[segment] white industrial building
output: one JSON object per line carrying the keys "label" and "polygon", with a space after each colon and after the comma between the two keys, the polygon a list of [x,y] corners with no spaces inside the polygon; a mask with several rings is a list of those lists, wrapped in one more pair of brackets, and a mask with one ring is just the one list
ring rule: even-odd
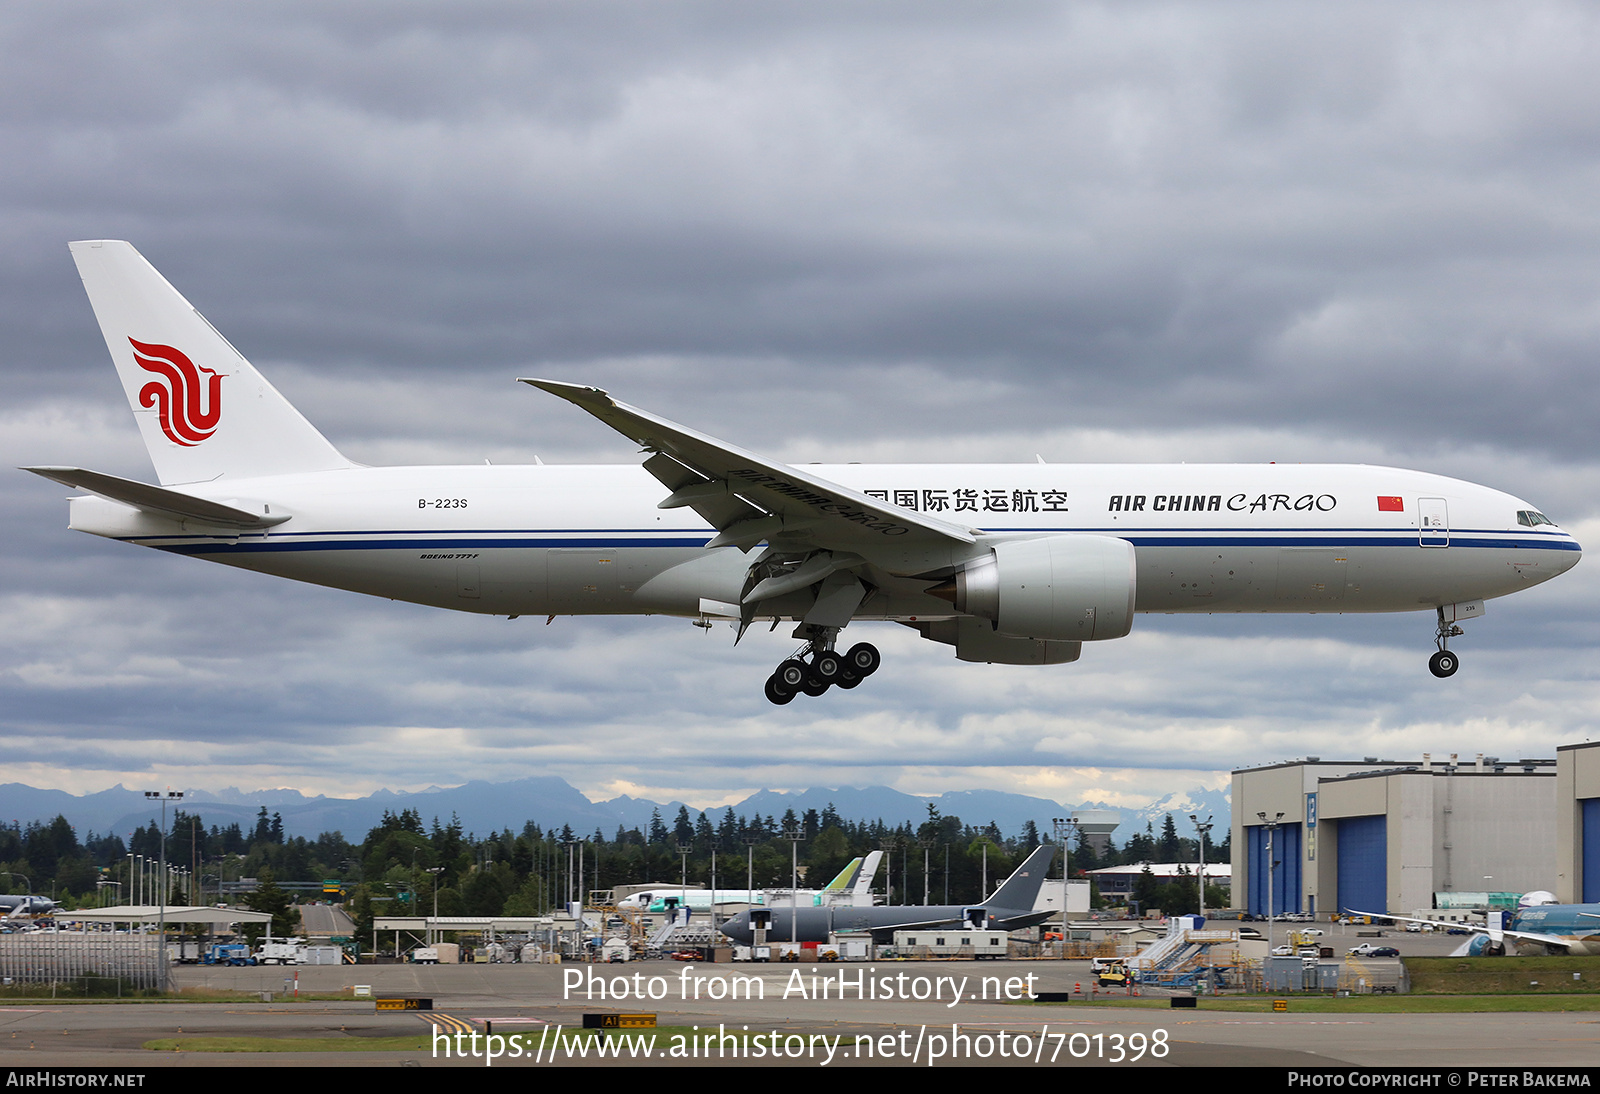
{"label": "white industrial building", "polygon": [[[1200,866],[1198,862],[1183,863],[1141,863],[1100,868],[1089,872],[1096,882],[1103,898],[1125,899],[1131,896],[1142,874],[1147,870],[1163,884],[1185,879],[1192,884],[1199,873]],[[1232,881],[1231,868],[1227,863],[1209,862],[1205,864],[1206,886],[1231,888]]]}
{"label": "white industrial building", "polygon": [[[1404,914],[1435,907],[1435,894],[1527,891],[1556,888],[1558,812],[1571,828],[1586,814],[1578,808],[1558,809],[1557,761],[1545,759],[1504,760],[1479,754],[1468,761],[1425,755],[1418,761],[1325,762],[1317,758],[1235,771],[1232,777],[1232,838],[1235,905],[1262,916],[1271,911],[1325,913],[1350,910]],[[1584,757],[1583,787],[1598,804],[1591,810],[1600,828],[1600,754]],[[1268,869],[1269,841],[1274,867]]]}
{"label": "white industrial building", "polygon": [[1555,835],[1557,874],[1550,888],[1562,903],[1600,903],[1600,741],[1558,747],[1557,752],[1557,811]]}

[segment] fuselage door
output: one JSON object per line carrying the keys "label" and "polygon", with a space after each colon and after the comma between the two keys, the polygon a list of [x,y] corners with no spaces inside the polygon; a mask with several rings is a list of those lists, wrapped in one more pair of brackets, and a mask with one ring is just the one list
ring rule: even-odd
{"label": "fuselage door", "polygon": [[1446,500],[1441,498],[1418,498],[1419,524],[1419,545],[1423,547],[1449,547],[1449,523]]}

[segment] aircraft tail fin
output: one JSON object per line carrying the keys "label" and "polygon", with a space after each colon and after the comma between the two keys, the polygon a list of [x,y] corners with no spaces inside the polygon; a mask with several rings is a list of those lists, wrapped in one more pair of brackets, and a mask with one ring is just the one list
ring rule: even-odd
{"label": "aircraft tail fin", "polygon": [[1056,851],[1054,845],[1044,844],[1037,847],[996,890],[986,903],[990,907],[1027,910],[1033,908]]}
{"label": "aircraft tail fin", "polygon": [[849,889],[862,862],[862,858],[858,857],[853,859],[824,887],[823,892],[842,892]]}
{"label": "aircraft tail fin", "polygon": [[354,467],[233,346],[126,241],[76,241],[69,245],[160,482],[166,485]]}
{"label": "aircraft tail fin", "polygon": [[882,850],[873,850],[865,858],[853,886],[853,891],[858,895],[865,895],[869,893],[877,871],[884,854]]}

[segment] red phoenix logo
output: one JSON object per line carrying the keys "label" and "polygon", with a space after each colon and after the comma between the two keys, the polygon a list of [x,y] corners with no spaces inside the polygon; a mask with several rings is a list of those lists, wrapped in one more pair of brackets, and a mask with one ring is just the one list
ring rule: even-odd
{"label": "red phoenix logo", "polygon": [[[179,445],[189,447],[199,444],[214,433],[220,418],[220,374],[197,366],[182,352],[171,346],[142,343],[130,338],[137,364],[143,369],[165,379],[165,383],[153,380],[140,389],[140,404],[146,408],[155,407],[162,430],[168,439]],[[203,392],[200,373],[209,377]]]}

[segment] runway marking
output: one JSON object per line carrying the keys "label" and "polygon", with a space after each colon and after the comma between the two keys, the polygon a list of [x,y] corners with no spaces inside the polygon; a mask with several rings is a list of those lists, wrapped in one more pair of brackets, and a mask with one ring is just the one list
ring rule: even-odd
{"label": "runway marking", "polygon": [[468,1020],[459,1018],[449,1015],[433,1013],[417,1015],[421,1020],[438,1028],[457,1033],[470,1034],[477,1032],[475,1024]]}
{"label": "runway marking", "polygon": [[[1191,1024],[1212,1026],[1217,1025],[1279,1025],[1284,1024],[1282,1019],[1239,1020],[1223,1020],[1205,1021],[1190,1019],[1176,1022],[1180,1025]],[[1296,1021],[1294,1025],[1371,1025],[1376,1023],[1370,1021],[1348,1020],[1313,1020],[1311,1021]]]}

